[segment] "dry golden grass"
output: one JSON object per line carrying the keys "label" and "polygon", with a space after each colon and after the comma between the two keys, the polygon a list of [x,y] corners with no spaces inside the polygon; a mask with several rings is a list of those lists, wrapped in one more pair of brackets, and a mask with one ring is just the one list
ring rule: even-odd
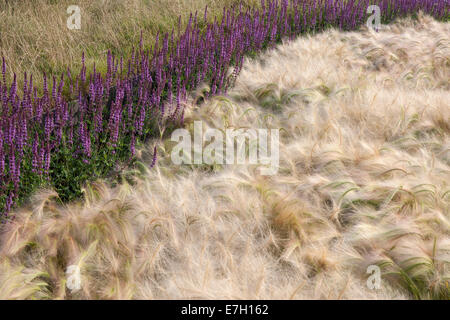
{"label": "dry golden grass", "polygon": [[[437,22],[422,16],[417,24],[404,20],[380,32],[341,33],[332,31],[286,44],[254,61],[248,61],[230,97],[217,97],[199,107],[189,106],[185,126],[191,129],[193,120],[199,119],[212,128],[281,128],[280,167],[277,176],[261,176],[254,166],[194,167],[172,165],[169,154],[173,142],[158,143],[161,157],[157,167],[149,170],[144,164],[135,171],[133,180],[114,187],[99,182],[86,187],[86,202],[61,206],[51,191],[42,191],[26,206],[15,212],[16,220],[3,227],[0,243],[0,288],[4,298],[107,299],[305,299],[372,299],[449,298],[450,256],[450,76],[450,24]],[[65,270],[70,265],[80,265],[83,289],[75,293],[65,288]],[[366,268],[372,264],[379,264],[383,271],[381,289],[371,291],[366,285]],[[142,162],[147,163],[150,152],[142,150]]]}
{"label": "dry golden grass", "polygon": [[[25,72],[34,74],[35,83],[42,84],[42,73],[59,74],[69,67],[73,70],[79,70],[81,66],[81,54],[85,51],[87,65],[92,66],[94,62],[100,70],[106,69],[106,54],[109,49],[115,54],[128,56],[133,46],[138,45],[141,31],[143,31],[145,46],[150,47],[154,42],[157,32],[170,32],[173,26],[177,26],[179,16],[183,16],[183,23],[187,22],[190,13],[198,10],[202,18],[204,8],[208,4],[210,17],[221,16],[223,7],[238,3],[239,0],[105,0],[92,1],[88,0],[73,1],[68,0],[10,0],[0,2],[0,57],[4,56],[7,61],[7,69],[10,78],[14,72],[19,76],[20,80]],[[66,11],[69,6],[74,4],[78,5],[81,10],[81,30],[70,30],[66,27],[69,16]],[[255,0],[247,0],[243,2],[254,5],[260,2]]]}

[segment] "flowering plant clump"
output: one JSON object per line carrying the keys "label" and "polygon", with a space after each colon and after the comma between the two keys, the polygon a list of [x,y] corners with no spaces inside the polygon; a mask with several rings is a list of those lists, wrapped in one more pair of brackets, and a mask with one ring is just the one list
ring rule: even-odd
{"label": "flowering plant clump", "polygon": [[181,22],[169,33],[158,35],[155,44],[148,50],[144,50],[142,36],[138,49],[133,51],[128,59],[118,58],[107,52],[107,71],[103,74],[97,71],[94,64],[89,73],[82,57],[82,68],[76,76],[70,70],[57,77],[43,75],[44,83],[41,95],[33,84],[33,76],[24,74],[24,88],[18,88],[16,74],[9,86],[6,80],[6,61],[2,59],[2,78],[0,82],[0,213],[5,217],[15,203],[24,199],[37,188],[47,184],[56,189],[62,200],[71,200],[81,195],[81,185],[87,181],[108,174],[118,162],[130,161],[135,152],[135,144],[159,133],[158,127],[163,124],[175,126],[183,122],[184,112],[183,102],[191,91],[202,83],[208,83],[210,87],[209,96],[224,94],[233,84],[242,67],[245,56],[272,47],[284,38],[292,38],[302,33],[317,32],[329,27],[334,27],[344,30],[353,30],[364,24],[367,17],[366,9],[373,4],[380,6],[382,22],[387,23],[400,16],[413,15],[421,11],[441,20],[449,20],[449,1],[441,0],[262,0],[259,8],[249,8],[242,5],[224,9],[221,19],[209,19],[207,9],[201,14],[192,14],[185,29],[181,31]]}

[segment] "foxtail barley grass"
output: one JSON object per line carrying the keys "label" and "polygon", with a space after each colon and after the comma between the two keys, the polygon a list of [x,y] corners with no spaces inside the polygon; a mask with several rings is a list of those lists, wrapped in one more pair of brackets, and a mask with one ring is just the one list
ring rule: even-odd
{"label": "foxtail barley grass", "polygon": [[[225,8],[220,18],[212,17],[208,9],[190,14],[187,25],[183,27],[181,21],[166,32],[158,33],[150,46],[144,39],[143,28],[139,43],[128,57],[116,55],[108,48],[103,70],[95,64],[88,65],[83,51],[80,71],[76,75],[68,66],[57,76],[43,74],[42,93],[32,74],[25,71],[21,87],[16,73],[8,80],[7,63],[3,56],[1,67],[0,102],[0,219],[10,219],[8,212],[28,199],[29,195],[45,185],[56,189],[62,201],[70,201],[81,197],[81,185],[96,178],[102,178],[113,173],[116,163],[129,163],[134,161],[135,145],[158,135],[161,128],[183,125],[185,110],[182,104],[190,93],[205,82],[210,88],[205,97],[224,94],[232,87],[241,69],[245,57],[255,55],[273,47],[284,39],[292,39],[301,34],[313,34],[335,26],[340,30],[356,30],[365,24],[369,5],[378,4],[383,22],[388,23],[399,17],[414,15],[421,11],[439,20],[448,21],[450,7],[446,1],[423,0],[351,0],[261,0],[260,6],[247,6],[248,2]],[[16,6],[7,3],[7,17],[14,16]],[[277,100],[277,106],[287,101],[283,98]]]}
{"label": "foxtail barley grass", "polygon": [[[417,21],[402,20],[380,31],[344,32],[333,30],[284,44],[254,60],[246,60],[235,87],[227,97],[217,97],[197,106],[202,90],[187,103],[184,127],[191,128],[193,120],[201,120],[210,128],[280,128],[280,172],[274,176],[261,176],[254,166],[174,166],[170,160],[171,141],[157,141],[136,152],[141,164],[135,172],[123,171],[123,183],[113,187],[100,180],[85,187],[85,201],[66,205],[59,204],[55,192],[43,190],[35,195],[31,203],[14,211],[15,219],[2,227],[0,242],[0,298],[101,299],[304,299],[449,299],[450,255],[450,82],[450,25],[421,15]],[[82,289],[75,293],[65,288],[65,269],[71,265],[79,265],[82,277]],[[381,289],[368,290],[366,268],[373,264],[380,266],[382,273]],[[160,156],[158,165],[149,170],[155,144]]]}

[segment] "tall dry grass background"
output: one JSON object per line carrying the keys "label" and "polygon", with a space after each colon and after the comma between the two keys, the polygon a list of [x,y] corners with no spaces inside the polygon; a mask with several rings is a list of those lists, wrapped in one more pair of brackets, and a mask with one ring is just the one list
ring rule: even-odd
{"label": "tall dry grass background", "polygon": [[[187,23],[190,13],[197,11],[203,16],[203,10],[208,6],[211,19],[221,16],[223,7],[239,3],[240,0],[89,0],[72,1],[68,0],[9,0],[0,2],[0,57],[4,56],[7,61],[7,69],[10,80],[15,72],[18,76],[19,86],[23,85],[23,73],[34,74],[34,81],[37,87],[42,87],[42,73],[59,75],[68,69],[79,71],[81,67],[81,55],[85,51],[87,64],[91,66],[95,63],[98,70],[106,70],[106,56],[109,49],[116,56],[130,56],[132,46],[139,44],[140,32],[143,32],[145,44],[153,44],[158,31],[163,34],[178,25],[178,17],[182,16],[182,23]],[[78,5],[81,11],[81,30],[71,30],[67,29],[67,21],[70,15],[66,12],[69,5]],[[259,0],[246,0],[242,3],[254,6],[259,4]]]}
{"label": "tall dry grass background", "polygon": [[[210,128],[280,128],[280,169],[276,176],[261,176],[255,166],[174,166],[169,157],[174,143],[168,140],[158,143],[160,159],[156,168],[148,169],[153,147],[140,151],[141,165],[133,172],[124,172],[123,184],[112,186],[100,181],[85,188],[86,201],[61,206],[54,191],[42,191],[26,206],[15,212],[15,220],[2,227],[0,243],[0,298],[103,299],[391,299],[432,298],[449,299],[450,255],[450,25],[421,16],[418,21],[403,20],[376,33],[370,31],[342,33],[333,30],[285,44],[255,60],[248,61],[229,97],[217,97],[199,106],[195,102],[201,95],[201,89],[188,106],[185,127],[192,130],[192,121],[200,120]],[[70,265],[79,265],[82,277],[82,289],[75,293],[65,288],[65,270]],[[380,290],[370,290],[366,284],[366,268],[374,263],[383,270]]]}

